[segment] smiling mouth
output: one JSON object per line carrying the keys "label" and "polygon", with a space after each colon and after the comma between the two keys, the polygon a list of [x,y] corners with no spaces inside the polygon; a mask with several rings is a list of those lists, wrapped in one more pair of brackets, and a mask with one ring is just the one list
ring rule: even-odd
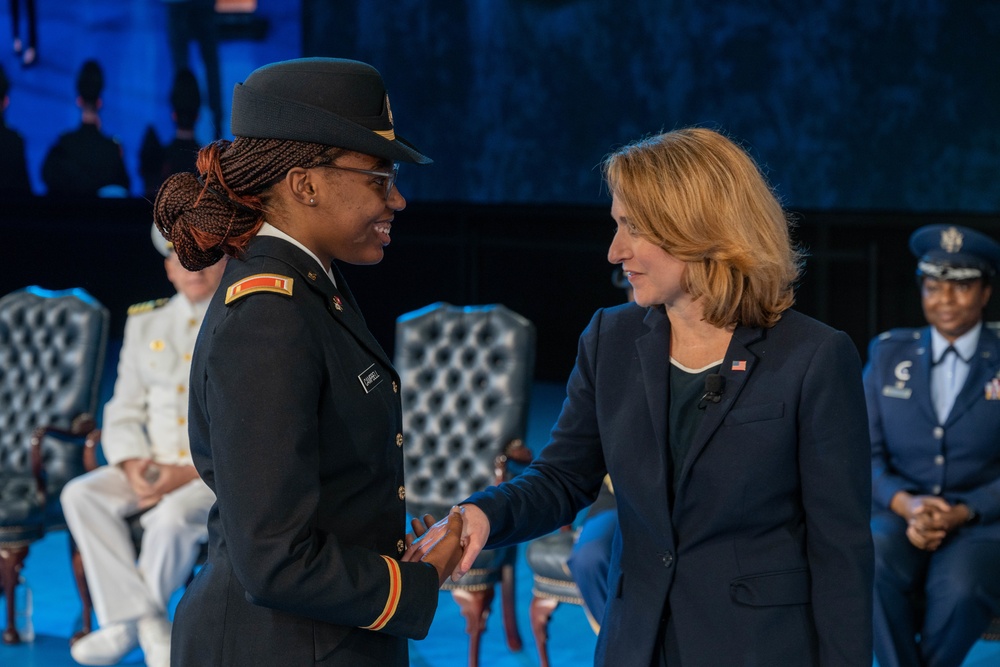
{"label": "smiling mouth", "polygon": [[390,244],[391,240],[390,234],[391,230],[391,221],[384,221],[376,223],[373,225],[382,247],[386,247]]}

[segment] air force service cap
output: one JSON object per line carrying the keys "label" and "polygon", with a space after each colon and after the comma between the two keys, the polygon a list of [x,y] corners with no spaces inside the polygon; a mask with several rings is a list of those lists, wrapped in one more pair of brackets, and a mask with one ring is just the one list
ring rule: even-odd
{"label": "air force service cap", "polygon": [[969,228],[953,225],[937,224],[920,227],[911,236],[909,242],[910,249],[918,259],[917,276],[949,281],[960,281],[991,277],[995,275],[1000,264],[1000,243],[985,234]]}

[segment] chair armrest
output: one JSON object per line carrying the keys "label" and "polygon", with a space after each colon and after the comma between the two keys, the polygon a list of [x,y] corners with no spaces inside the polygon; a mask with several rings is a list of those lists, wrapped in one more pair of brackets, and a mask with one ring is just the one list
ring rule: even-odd
{"label": "chair armrest", "polygon": [[[87,435],[95,431],[96,421],[92,415],[85,413],[81,413],[74,418],[69,429],[62,428],[51,425],[43,425],[36,428],[33,432],[31,438],[31,449],[32,471],[36,481],[38,491],[43,497],[47,497],[46,480],[42,448],[43,439],[47,436],[53,436],[59,439],[69,441],[83,441],[85,451],[83,455],[85,465],[87,465],[88,457],[93,464],[92,469],[97,467],[94,446],[87,443]],[[86,449],[90,451],[89,458]]]}
{"label": "chair armrest", "polygon": [[494,483],[498,484],[520,473],[533,459],[533,453],[525,445],[522,439],[518,438],[510,441],[504,448],[503,452],[494,459]]}
{"label": "chair armrest", "polygon": [[101,429],[94,427],[87,435],[84,442],[85,449],[83,453],[84,467],[88,473],[98,467],[97,454],[97,449],[101,440]]}

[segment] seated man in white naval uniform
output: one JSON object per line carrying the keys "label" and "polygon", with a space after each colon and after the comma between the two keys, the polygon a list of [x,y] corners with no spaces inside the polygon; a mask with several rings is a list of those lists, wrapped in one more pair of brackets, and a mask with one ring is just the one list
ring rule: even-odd
{"label": "seated man in white naval uniform", "polygon": [[[83,665],[112,665],[141,643],[149,667],[169,666],[170,626],[166,608],[172,593],[184,584],[207,537],[207,515],[216,498],[199,476],[190,458],[187,421],[188,387],[191,355],[204,314],[222,276],[225,261],[197,273],[185,270],[168,244],[154,227],[152,231],[154,244],[165,257],[166,275],[178,292],[171,298],[140,304],[129,309],[113,395],[104,410],[101,444],[108,464],[71,481],[60,495],[66,520],[80,551],[100,629],[77,640],[71,647],[72,658]],[[140,519],[145,532],[138,560],[124,517],[152,506]]]}

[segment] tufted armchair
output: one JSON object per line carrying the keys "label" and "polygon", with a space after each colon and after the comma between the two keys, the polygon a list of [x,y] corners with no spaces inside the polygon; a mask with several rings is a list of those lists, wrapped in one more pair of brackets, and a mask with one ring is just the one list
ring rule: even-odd
{"label": "tufted armchair", "polygon": [[64,527],[58,495],[66,481],[85,471],[83,437],[93,429],[108,333],[108,311],[82,288],[55,292],[30,286],[0,298],[0,590],[6,598],[7,625],[2,638],[7,644],[20,641],[15,625],[14,591],[30,544],[41,538],[47,529]]}
{"label": "tufted armchair", "polygon": [[[395,363],[401,379],[405,445],[406,502],[409,513],[415,517],[428,513],[439,519],[446,515],[451,506],[474,492],[504,480],[516,466],[524,466],[532,456],[524,445],[535,352],[535,328],[530,321],[501,305],[457,307],[443,302],[398,317],[396,330]],[[514,564],[517,548],[483,551],[461,582],[444,584],[460,607],[470,639],[469,666],[478,666],[479,643],[495,593],[495,584],[500,583],[507,644],[513,652],[522,649],[514,612]]]}

